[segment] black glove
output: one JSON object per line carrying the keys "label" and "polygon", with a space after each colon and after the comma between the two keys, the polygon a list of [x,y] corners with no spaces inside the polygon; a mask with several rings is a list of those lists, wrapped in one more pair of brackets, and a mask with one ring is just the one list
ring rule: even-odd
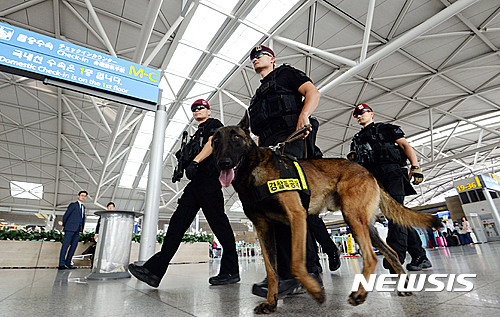
{"label": "black glove", "polygon": [[347,155],[347,159],[350,161],[355,161],[356,157],[356,152],[354,151],[350,151]]}
{"label": "black glove", "polygon": [[191,161],[191,163],[189,164],[185,170],[187,178],[190,180],[193,180],[197,174],[198,170],[199,163],[195,161]]}

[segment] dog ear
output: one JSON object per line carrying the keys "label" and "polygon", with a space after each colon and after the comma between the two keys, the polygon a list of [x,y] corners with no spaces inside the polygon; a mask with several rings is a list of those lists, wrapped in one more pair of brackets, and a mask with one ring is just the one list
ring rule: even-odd
{"label": "dog ear", "polygon": [[244,117],[241,120],[238,124],[237,126],[244,130],[247,134],[250,134],[250,130],[249,128],[250,124],[248,111],[245,111]]}

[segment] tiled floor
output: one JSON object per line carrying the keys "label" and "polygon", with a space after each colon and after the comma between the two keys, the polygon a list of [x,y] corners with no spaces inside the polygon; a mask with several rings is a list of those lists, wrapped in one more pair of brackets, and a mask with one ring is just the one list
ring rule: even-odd
{"label": "tiled floor", "polygon": [[[84,279],[89,273],[89,269],[79,269],[71,271],[58,271],[54,269],[25,270],[15,269],[0,269],[0,316],[187,316],[251,316],[255,307],[262,299],[251,294],[252,284],[263,279],[265,272],[262,260],[253,258],[240,258],[241,283],[225,286],[210,286],[206,280],[217,272],[218,261],[202,264],[171,265],[159,288],[155,290],[134,278],[104,281],[92,281]],[[434,267],[424,273],[477,273],[477,278],[473,279],[474,289],[468,293],[440,292],[420,292],[411,297],[402,298],[391,292],[371,292],[365,304],[355,307],[351,306],[346,302],[352,286],[354,274],[360,272],[362,266],[360,258],[342,259],[342,267],[334,273],[329,272],[326,259],[322,259],[324,268],[323,278],[327,299],[323,305],[319,305],[307,294],[286,297],[279,300],[278,309],[274,316],[479,316],[500,316],[500,243],[490,243],[482,245],[465,246],[427,250]],[[376,273],[385,273],[380,257]]]}

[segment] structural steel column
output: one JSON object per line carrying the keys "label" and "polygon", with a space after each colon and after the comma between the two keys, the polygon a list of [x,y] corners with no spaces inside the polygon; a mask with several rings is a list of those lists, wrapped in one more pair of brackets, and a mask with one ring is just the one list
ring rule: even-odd
{"label": "structural steel column", "polygon": [[166,118],[167,118],[166,105],[158,105],[155,117],[154,129],[153,134],[153,139],[151,145],[151,149],[145,207],[141,235],[141,239],[139,255],[139,261],[145,261],[151,257],[155,252],[155,248],[159,213],[160,195],[162,171],[163,156],[165,137],[165,131],[167,123]]}
{"label": "structural steel column", "polygon": [[498,231],[500,227],[500,215],[498,210],[496,206],[488,189],[485,185],[484,192],[485,196],[488,203],[491,209],[493,218],[495,221],[495,227],[496,227]]}

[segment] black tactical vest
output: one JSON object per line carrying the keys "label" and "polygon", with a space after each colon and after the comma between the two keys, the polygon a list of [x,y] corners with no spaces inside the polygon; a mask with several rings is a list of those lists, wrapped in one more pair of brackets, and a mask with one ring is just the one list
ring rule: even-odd
{"label": "black tactical vest", "polygon": [[[391,125],[383,123],[374,123],[374,124],[357,133],[353,138],[353,149],[356,153],[356,162],[365,167],[370,166],[384,164],[398,164],[401,166],[407,165],[407,158],[402,148],[386,136],[384,132],[385,129],[391,128]],[[400,128],[398,127],[394,126],[394,128]]]}
{"label": "black tactical vest", "polygon": [[256,135],[262,137],[266,137],[280,130],[285,129],[295,128],[298,121],[298,118],[303,106],[302,95],[297,91],[292,90],[278,84],[276,80],[280,73],[287,68],[293,68],[288,65],[282,65],[271,72],[268,76],[271,76],[269,80],[262,84],[257,90],[251,101],[249,108],[250,124],[252,132]]}

